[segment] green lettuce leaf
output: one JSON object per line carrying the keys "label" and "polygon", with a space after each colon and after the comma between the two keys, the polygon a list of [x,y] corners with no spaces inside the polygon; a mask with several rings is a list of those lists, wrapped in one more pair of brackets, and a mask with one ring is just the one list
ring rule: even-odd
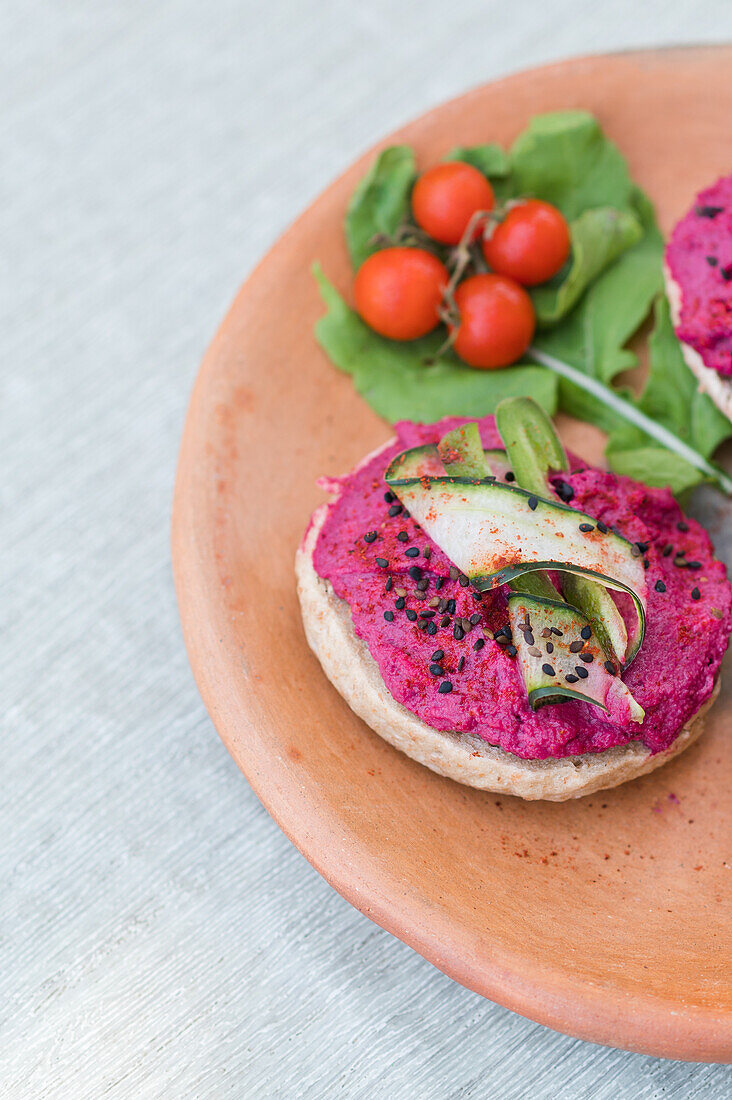
{"label": "green lettuce leaf", "polygon": [[572,246],[571,257],[566,270],[559,273],[550,281],[533,289],[531,293],[539,326],[552,327],[570,311],[590,284],[627,249],[641,240],[645,231],[639,219],[635,214],[618,210],[612,206],[585,210],[570,226]]}
{"label": "green lettuce leaf", "polygon": [[[655,326],[649,341],[649,374],[645,388],[637,403],[638,407],[655,421],[664,425],[705,457],[710,457],[719,445],[732,435],[732,424],[717,408],[708,396],[700,391],[696,380],[684,361],[679,342],[674,332],[668,304],[664,296],[658,296],[655,307]],[[646,433],[633,425],[623,424],[610,434],[606,452],[609,464],[617,472],[654,485],[668,486],[677,496],[705,480],[704,475],[683,459],[655,443]]]}
{"label": "green lettuce leaf", "polygon": [[369,171],[356,188],[348,208],[345,221],[346,241],[353,266],[356,271],[368,256],[380,246],[372,241],[379,234],[392,235],[409,213],[409,199],[416,172],[416,163],[413,151],[410,146],[390,146],[379,155]]}
{"label": "green lettuce leaf", "polygon": [[634,186],[628,172],[626,161],[616,146],[605,136],[593,115],[586,111],[572,110],[536,115],[512,145],[510,156],[514,194],[540,198],[557,206],[570,222],[589,209],[601,206],[611,206],[620,211],[634,213]]}
{"label": "green lettuce leaf", "polygon": [[[652,205],[646,196],[636,188],[632,196],[645,235],[633,246],[628,249],[596,279],[572,311],[558,324],[537,334],[535,346],[608,385],[619,373],[637,365],[637,357],[625,346],[647,315],[662,285],[662,266],[663,240],[657,226]],[[617,414],[599,400],[563,379],[560,384],[560,405],[565,411],[578,418],[594,424],[606,432],[611,432],[625,422]]]}
{"label": "green lettuce leaf", "polygon": [[492,413],[503,398],[510,396],[532,396],[551,416],[557,409],[557,379],[551,372],[535,365],[518,365],[506,370],[477,370],[464,366],[449,352],[432,363],[424,362],[435,355],[445,336],[436,332],[422,339],[408,342],[397,342],[380,337],[359,318],[316,265],[313,271],[328,312],[315,324],[316,339],[336,367],[352,375],[355,387],[377,413],[392,422],[401,419],[430,422],[448,415],[479,417]]}

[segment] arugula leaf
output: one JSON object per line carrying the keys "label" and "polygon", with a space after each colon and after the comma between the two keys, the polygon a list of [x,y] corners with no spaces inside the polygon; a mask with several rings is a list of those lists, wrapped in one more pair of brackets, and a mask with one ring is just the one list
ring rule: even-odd
{"label": "arugula leaf", "polygon": [[353,266],[356,271],[366,258],[380,247],[372,243],[374,237],[380,234],[391,235],[403,221],[409,209],[409,199],[416,172],[416,164],[413,150],[407,145],[388,147],[379,155],[369,171],[356,188],[348,207],[345,223],[346,241]]}
{"label": "arugula leaf", "polygon": [[449,415],[480,417],[493,412],[497,404],[505,397],[530,395],[551,415],[557,410],[557,377],[550,372],[534,365],[518,365],[506,370],[486,371],[463,366],[450,352],[429,365],[424,361],[434,356],[444,339],[440,331],[411,342],[397,342],[383,338],[368,327],[348,305],[317,266],[312,269],[328,312],[316,323],[315,334],[318,342],[336,367],[352,375],[356,388],[376,412],[390,422],[407,419],[428,423]]}
{"label": "arugula leaf", "polygon": [[[732,424],[717,408],[708,396],[700,391],[696,380],[684,361],[679,342],[675,334],[667,301],[664,296],[658,296],[655,307],[655,326],[649,341],[649,374],[647,384],[636,406],[655,421],[667,427],[706,458],[710,457],[720,443],[732,435]],[[709,478],[679,456],[659,447],[644,431],[632,425],[624,425],[614,431],[609,438],[606,455],[611,466],[616,472],[637,478],[649,484],[669,486],[677,496]]]}
{"label": "arugula leaf", "polygon": [[498,144],[484,144],[475,146],[459,146],[452,149],[445,159],[449,161],[459,161],[468,163],[479,169],[490,181],[498,202],[502,201],[512,193],[512,186],[510,178],[511,170],[510,161],[507,153]]}
{"label": "arugula leaf", "polygon": [[[644,236],[599,276],[569,315],[553,328],[540,331],[534,342],[538,349],[566,362],[605,384],[610,384],[617,374],[637,365],[636,356],[625,346],[645,318],[662,284],[662,260],[663,243],[650,200],[637,188],[633,195],[634,204],[644,230]],[[563,378],[560,384],[560,405],[566,412],[610,432],[624,423],[621,417],[604,403]]]}
{"label": "arugula leaf", "polygon": [[618,210],[634,213],[633,184],[628,173],[626,161],[618,149],[603,133],[595,117],[587,111],[571,110],[536,115],[515,141],[510,152],[514,194],[537,197],[556,205],[570,222],[580,216],[585,210],[600,206],[611,206]]}
{"label": "arugula leaf", "polygon": [[550,281],[533,289],[531,293],[539,325],[545,327],[554,325],[569,312],[590,284],[619,256],[643,237],[644,229],[636,215],[609,206],[585,210],[570,226],[572,249],[568,269],[559,273]]}

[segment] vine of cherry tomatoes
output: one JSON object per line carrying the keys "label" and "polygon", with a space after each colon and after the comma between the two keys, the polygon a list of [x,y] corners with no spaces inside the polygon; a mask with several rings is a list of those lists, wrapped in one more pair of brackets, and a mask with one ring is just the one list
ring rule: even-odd
{"label": "vine of cherry tomatoes", "polygon": [[[451,246],[451,271],[428,247],[390,246],[373,253],[360,267],[354,283],[355,307],[364,321],[379,334],[395,340],[412,340],[430,333],[442,320],[447,324],[451,343],[459,357],[472,367],[491,369],[507,366],[521,357],[532,340],[535,327],[534,307],[526,289],[549,280],[562,268],[570,253],[569,226],[560,211],[549,203],[534,199],[514,201],[501,211],[496,211],[493,190],[487,178],[474,166],[458,161],[439,164],[418,177],[411,195],[412,215],[423,236],[438,246]],[[476,264],[478,251],[484,263]]]}

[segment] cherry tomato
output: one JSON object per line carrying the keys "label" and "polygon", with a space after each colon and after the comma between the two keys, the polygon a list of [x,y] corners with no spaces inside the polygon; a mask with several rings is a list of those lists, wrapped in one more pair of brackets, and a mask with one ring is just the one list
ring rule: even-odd
{"label": "cherry tomato", "polygon": [[[477,212],[492,210],[494,203],[493,189],[487,179],[475,166],[462,162],[456,161],[437,165],[420,176],[414,187],[411,200],[413,214],[417,224],[438,242],[454,246],[460,241],[472,216]],[[480,232],[480,227],[476,225],[476,238]]]}
{"label": "cherry tomato", "polygon": [[453,346],[458,356],[470,366],[491,369],[503,367],[515,362],[529,346],[535,329],[535,316],[532,302],[527,292],[512,279],[499,275],[490,273],[472,276],[460,284],[454,294],[460,317]]}
{"label": "cherry tomato", "polygon": [[511,208],[502,222],[497,225],[493,233],[483,244],[484,255],[491,268],[497,273],[508,276],[525,286],[533,286],[549,280],[563,265],[570,253],[570,237],[568,225],[560,211],[549,203],[532,199]]}
{"label": "cherry tomato", "polygon": [[356,309],[364,321],[374,330],[384,336],[396,340],[411,340],[425,335],[434,329],[439,322],[438,310],[444,289],[449,280],[448,271],[438,258],[425,250],[407,247],[390,247],[376,252],[366,259],[355,276],[354,291]]}

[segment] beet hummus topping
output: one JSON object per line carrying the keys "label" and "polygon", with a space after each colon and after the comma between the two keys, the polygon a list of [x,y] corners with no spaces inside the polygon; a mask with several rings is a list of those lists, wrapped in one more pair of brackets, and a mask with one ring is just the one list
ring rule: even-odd
{"label": "beet hummus topping", "polygon": [[697,351],[706,366],[725,376],[732,376],[732,176],[727,176],[700,193],[688,214],[677,224],[666,250],[666,263],[673,278],[680,288],[682,300],[677,336]]}
{"label": "beet hummus topping", "polygon": [[[667,748],[711,694],[730,631],[732,597],[724,566],[715,560],[708,534],[695,522],[685,518],[671,494],[588,466],[571,457],[564,468],[551,452],[512,450],[508,437],[513,425],[488,417],[478,421],[479,438],[470,421],[451,417],[431,426],[400,421],[395,442],[342,478],[322,481],[334,495],[314,551],[314,569],[350,607],[355,633],[366,643],[393,698],[434,729],[470,733],[526,760],[598,752],[635,739],[655,754]],[[426,486],[449,492],[453,481],[494,501],[515,500],[524,562],[529,551],[537,556],[528,573],[493,574],[465,549],[472,529],[464,507],[445,535],[443,515],[414,491],[414,510],[423,517],[424,529],[401,499],[405,478],[388,485],[384,475],[398,456]],[[550,555],[552,531],[558,540],[568,539],[589,566]],[[509,526],[497,524],[498,537],[507,542]],[[508,468],[506,449],[512,457],[529,457]],[[598,546],[609,568],[597,568]],[[491,475],[482,474],[483,454]]]}

